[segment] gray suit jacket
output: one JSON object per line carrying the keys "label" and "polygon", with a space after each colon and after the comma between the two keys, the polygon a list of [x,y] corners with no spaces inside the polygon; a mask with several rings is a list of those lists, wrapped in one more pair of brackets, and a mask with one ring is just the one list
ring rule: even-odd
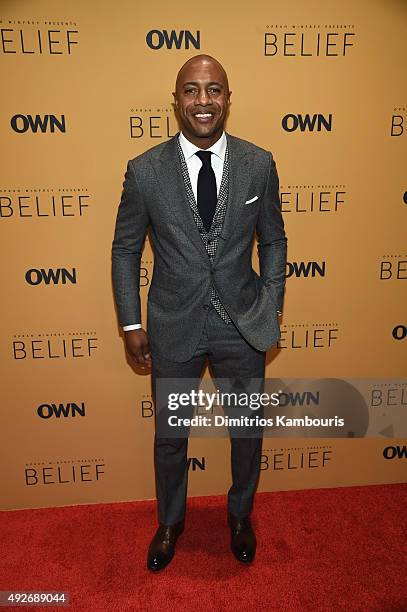
{"label": "gray suit jacket", "polygon": [[[285,282],[287,243],[281,211],[278,176],[272,154],[253,144],[227,134],[230,166],[229,194],[223,227],[213,264],[211,264],[186,196],[177,149],[176,136],[154,147],[128,162],[112,248],[112,276],[119,321],[122,326],[141,322],[139,283],[140,262],[145,235],[149,227],[154,257],[154,271],[147,302],[147,330],[151,349],[172,361],[183,362],[191,358],[200,339],[210,301],[212,283],[232,320],[246,340],[256,349],[265,351],[281,338],[277,310],[282,310]],[[252,244],[257,232],[260,277],[252,268]]]}

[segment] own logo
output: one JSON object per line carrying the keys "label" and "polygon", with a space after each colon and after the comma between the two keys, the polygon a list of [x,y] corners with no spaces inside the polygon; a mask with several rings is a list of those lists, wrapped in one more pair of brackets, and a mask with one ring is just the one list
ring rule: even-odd
{"label": "own logo", "polygon": [[168,50],[174,47],[177,49],[189,49],[190,45],[196,49],[200,49],[200,31],[198,31],[194,34],[188,30],[182,30],[178,31],[174,30],[169,31],[165,30],[159,30],[153,29],[148,32],[146,36],[146,42],[149,48],[155,50],[159,50],[165,46]]}

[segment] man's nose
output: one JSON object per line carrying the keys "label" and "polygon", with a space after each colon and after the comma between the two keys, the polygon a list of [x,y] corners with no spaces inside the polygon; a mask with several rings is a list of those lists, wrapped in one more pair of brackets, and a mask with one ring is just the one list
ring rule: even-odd
{"label": "man's nose", "polygon": [[202,106],[209,104],[211,100],[210,101],[210,97],[206,89],[201,89],[198,94],[197,98],[196,99],[197,104],[204,105]]}

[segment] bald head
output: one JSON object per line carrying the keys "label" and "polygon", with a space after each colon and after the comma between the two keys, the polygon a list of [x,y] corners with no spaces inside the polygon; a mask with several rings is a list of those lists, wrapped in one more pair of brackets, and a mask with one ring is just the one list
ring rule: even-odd
{"label": "bald head", "polygon": [[227,90],[229,93],[229,86],[227,74],[220,62],[211,56],[204,54],[200,54],[191,58],[184,63],[180,69],[177,76],[175,86],[176,92],[183,81],[185,73],[189,74],[189,71],[194,71],[194,68],[198,68],[200,66],[213,67],[222,74],[223,80],[225,84]]}
{"label": "bald head", "polygon": [[190,141],[201,149],[207,149],[219,139],[223,132],[229,106],[231,93],[226,72],[218,60],[208,55],[198,55],[189,59],[180,69],[177,76],[174,97],[175,108],[182,132]]}

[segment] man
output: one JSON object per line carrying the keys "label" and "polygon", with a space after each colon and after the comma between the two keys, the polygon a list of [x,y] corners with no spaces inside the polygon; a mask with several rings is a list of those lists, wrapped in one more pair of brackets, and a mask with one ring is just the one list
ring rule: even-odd
{"label": "man", "polygon": [[[241,376],[264,380],[266,351],[280,338],[279,317],[282,309],[285,280],[287,243],[281,211],[278,177],[272,154],[250,143],[227,134],[224,130],[231,94],[226,73],[220,63],[210,56],[198,55],[187,61],[179,70],[173,95],[180,133],[128,162],[112,248],[112,273],[119,320],[124,329],[126,350],[135,363],[152,366],[153,393],[159,378],[200,378],[207,358],[215,376],[221,378]],[[184,529],[187,487],[187,438],[159,437],[156,430],[154,449],[159,526],[148,550],[147,565],[152,572],[164,568],[173,558],[177,539]],[[232,552],[241,563],[253,561],[256,550],[256,540],[250,519],[261,459],[261,437],[231,437],[232,485],[228,493],[228,522],[230,527]],[[147,304],[147,332],[142,328],[139,289],[139,269],[143,243],[149,227],[154,255],[154,271]],[[260,276],[251,268],[252,242],[257,233]]]}

